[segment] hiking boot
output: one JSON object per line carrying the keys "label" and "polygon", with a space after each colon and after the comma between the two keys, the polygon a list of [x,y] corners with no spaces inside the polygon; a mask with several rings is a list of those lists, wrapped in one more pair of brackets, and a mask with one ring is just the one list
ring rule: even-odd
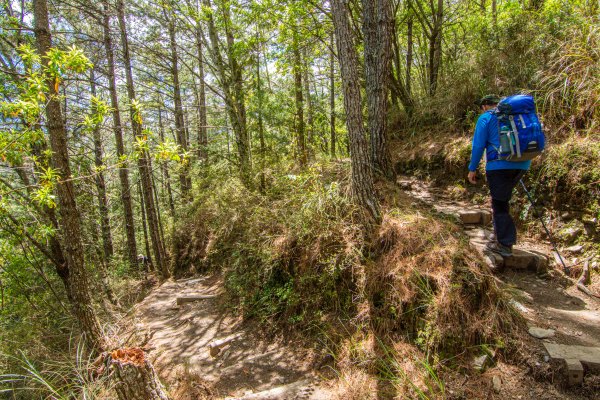
{"label": "hiking boot", "polygon": [[487,249],[500,255],[503,257],[508,257],[512,256],[512,247],[503,245],[496,241],[492,241],[494,242],[488,242],[486,245],[486,249]]}

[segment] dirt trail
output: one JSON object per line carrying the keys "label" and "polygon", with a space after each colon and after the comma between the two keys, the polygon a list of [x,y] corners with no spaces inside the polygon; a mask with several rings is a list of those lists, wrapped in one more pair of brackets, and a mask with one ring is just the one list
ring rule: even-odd
{"label": "dirt trail", "polygon": [[[138,332],[152,335],[148,345],[162,379],[169,383],[178,400],[189,399],[307,399],[331,399],[333,395],[332,385],[320,379],[314,367],[313,356],[310,350],[259,336],[261,327],[249,325],[225,310],[222,280],[216,277],[202,277],[176,281],[169,281],[152,291],[135,309],[134,318]],[[543,278],[531,271],[507,269],[495,278],[513,294],[514,304],[531,326],[555,331],[553,336],[545,339],[523,338],[532,354],[534,368],[547,369],[549,361],[542,343],[552,343],[600,347],[600,301],[578,291],[574,282],[555,269]],[[591,397],[572,392],[566,393],[546,383],[533,381],[527,368],[498,364],[490,374],[500,374],[503,384],[502,393],[491,392],[487,398],[559,398],[577,399]],[[453,214],[460,210],[473,208],[469,203],[451,200],[445,192],[429,187],[422,182],[407,178],[399,183],[418,201],[423,201],[442,213]],[[466,227],[466,232],[471,238],[471,242],[484,241],[491,232],[484,227]],[[521,248],[543,254],[551,254],[548,244],[525,241],[520,244]],[[208,298],[176,306],[176,297],[206,295]],[[233,337],[215,356],[210,354],[209,344]]]}
{"label": "dirt trail", "polygon": [[[577,289],[575,280],[566,278],[559,270],[560,266],[551,266],[555,263],[550,245],[539,241],[535,242],[527,238],[520,238],[517,249],[536,254],[543,254],[547,256],[550,264],[549,269],[550,274],[542,278],[531,271],[520,269],[505,268],[503,272],[496,275],[498,280],[505,285],[512,287],[517,308],[532,326],[555,329],[555,335],[547,342],[599,347],[600,343],[600,300],[586,295]],[[454,214],[460,211],[471,211],[479,208],[463,201],[452,200],[443,190],[429,187],[422,182],[412,179],[404,179],[404,184],[413,196],[432,206],[441,213]],[[471,241],[482,243],[488,240],[493,231],[490,223],[486,226],[465,226],[467,235],[471,236]]]}
{"label": "dirt trail", "polygon": [[[330,397],[311,368],[312,355],[309,350],[295,347],[291,348],[277,340],[268,340],[260,337],[239,319],[226,312],[223,306],[222,281],[215,277],[202,277],[191,279],[165,282],[135,307],[134,318],[138,332],[150,334],[151,338],[148,345],[153,349],[150,354],[154,357],[157,371],[165,382],[182,382],[183,387],[171,390],[187,395],[179,398],[270,399],[325,399]],[[177,307],[176,298],[187,295],[214,295],[215,297],[187,303]],[[209,344],[227,338],[234,340],[223,346],[214,357],[210,354]]]}
{"label": "dirt trail", "polygon": [[[594,362],[585,364],[586,375],[593,375],[587,381],[596,386],[600,369],[600,299],[588,295],[578,290],[576,279],[566,277],[562,272],[562,266],[556,264],[550,244],[521,237],[515,253],[520,255],[511,261],[511,267],[505,267],[501,272],[496,271],[495,278],[513,297],[513,305],[525,319],[529,328],[539,328],[553,331],[547,338],[524,337],[523,341],[531,353],[531,358],[534,369],[549,370],[550,358],[545,347],[549,344],[555,344],[573,346],[586,346],[582,352],[593,354]],[[402,178],[400,183],[412,196],[443,214],[456,216],[461,213],[479,212],[481,216],[489,213],[489,219],[481,217],[482,225],[465,225],[465,233],[469,236],[472,247],[481,252],[483,244],[488,241],[493,231],[490,212],[467,202],[454,200],[445,190],[429,186],[423,182],[412,178]],[[534,266],[547,265],[549,268],[531,272],[531,262],[527,259],[537,259]],[[556,398],[554,393],[546,391],[535,394],[536,398]],[[592,398],[587,395],[580,397],[574,392],[567,394],[563,392],[560,398]],[[597,273],[590,289],[594,293],[600,293]],[[575,259],[563,254],[569,266]],[[600,398],[600,393],[596,392],[595,399]],[[507,259],[499,259],[506,264]],[[581,382],[573,387],[581,387]]]}

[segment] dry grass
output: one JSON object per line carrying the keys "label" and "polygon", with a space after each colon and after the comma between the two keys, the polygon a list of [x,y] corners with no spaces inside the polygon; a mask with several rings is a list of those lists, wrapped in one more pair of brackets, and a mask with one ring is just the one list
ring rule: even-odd
{"label": "dry grass", "polygon": [[[339,398],[366,398],[393,385],[398,393],[424,393],[436,384],[434,371],[444,358],[427,368],[434,354],[455,355],[480,345],[502,343],[518,323],[518,319],[482,262],[472,252],[461,230],[452,220],[442,218],[417,204],[393,185],[379,183],[384,213],[384,221],[372,237],[366,237],[360,225],[353,220],[354,210],[342,194],[344,190],[333,182],[323,181],[323,176],[333,176],[338,179],[345,174],[329,172],[283,180],[269,195],[263,197],[248,193],[238,193],[235,187],[222,184],[203,201],[192,224],[203,222],[206,228],[189,227],[179,243],[206,243],[206,248],[180,254],[197,254],[207,267],[223,269],[227,290],[234,306],[245,315],[267,324],[320,335],[331,348],[341,371]],[[402,377],[402,372],[410,374],[409,381],[382,376],[382,364],[388,363],[391,376]],[[202,237],[195,241],[188,237],[196,232]],[[377,339],[385,338],[391,353]]]}
{"label": "dry grass", "polygon": [[344,371],[338,380],[331,399],[334,400],[374,400],[378,399],[377,390],[378,381],[376,377],[359,368],[351,368]]}
{"label": "dry grass", "polygon": [[600,98],[600,29],[597,25],[581,24],[572,28],[567,36],[568,40],[558,41],[554,51],[551,55],[548,67],[542,70],[538,74],[544,96],[543,111],[553,122],[578,129],[587,129],[591,132],[598,129]]}

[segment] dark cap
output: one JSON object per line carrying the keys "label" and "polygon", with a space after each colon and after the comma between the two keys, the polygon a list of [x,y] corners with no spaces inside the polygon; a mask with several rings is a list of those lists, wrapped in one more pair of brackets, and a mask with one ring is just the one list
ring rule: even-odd
{"label": "dark cap", "polygon": [[485,105],[495,105],[499,103],[500,101],[500,96],[493,94],[489,94],[476,101],[475,104],[480,106]]}

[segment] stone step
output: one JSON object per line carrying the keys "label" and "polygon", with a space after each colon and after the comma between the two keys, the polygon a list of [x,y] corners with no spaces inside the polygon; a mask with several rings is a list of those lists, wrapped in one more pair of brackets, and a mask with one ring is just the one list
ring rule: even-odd
{"label": "stone step", "polygon": [[584,369],[584,365],[590,368],[596,369],[600,368],[600,347],[595,347],[571,345],[567,345],[552,343],[543,343],[544,346],[550,357],[555,360],[564,360],[566,366],[567,378],[569,385],[581,384],[583,381]]}
{"label": "stone step", "polygon": [[548,257],[542,253],[532,250],[528,250],[517,248],[513,248],[513,255],[505,257],[487,250],[485,246],[488,241],[483,233],[479,232],[474,232],[468,235],[471,237],[470,242],[471,246],[483,255],[485,259],[494,264],[495,268],[507,268],[521,270],[525,269],[534,271],[541,274],[547,271],[549,263]]}
{"label": "stone step", "polygon": [[492,215],[490,211],[486,209],[474,209],[466,208],[462,205],[454,203],[444,202],[439,202],[435,203],[431,203],[436,211],[448,215],[456,216],[464,225],[487,225],[491,223],[492,219]]}
{"label": "stone step", "polygon": [[485,210],[461,210],[457,212],[459,218],[463,224],[475,224],[488,225],[492,220],[492,215],[489,211]]}

